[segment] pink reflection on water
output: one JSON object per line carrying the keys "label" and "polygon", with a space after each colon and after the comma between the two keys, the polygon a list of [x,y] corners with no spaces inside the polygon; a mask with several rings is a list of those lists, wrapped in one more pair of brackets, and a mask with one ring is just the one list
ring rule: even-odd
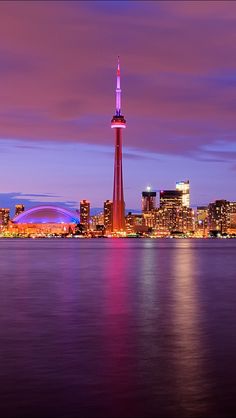
{"label": "pink reflection on water", "polygon": [[125,398],[134,385],[133,379],[132,366],[129,361],[132,357],[131,348],[133,343],[129,334],[131,325],[130,323],[130,302],[128,298],[128,288],[130,284],[129,272],[132,267],[130,264],[129,249],[124,247],[123,241],[119,240],[114,240],[110,243],[110,247],[107,251],[107,261],[105,265],[104,276],[104,290],[105,294],[104,301],[104,313],[105,317],[104,322],[104,341],[106,356],[106,364],[105,368],[107,373],[106,377],[106,381],[109,388],[109,394],[112,395],[110,401],[112,404],[112,410],[117,412],[121,408],[125,408]]}
{"label": "pink reflection on water", "polygon": [[199,294],[197,280],[197,263],[195,250],[192,241],[177,241],[172,265],[174,270],[173,295],[174,300],[173,313],[173,323],[175,334],[176,354],[173,363],[174,371],[173,376],[176,381],[176,394],[178,398],[178,402],[183,411],[202,415],[205,410],[205,400],[210,388],[205,375],[206,366],[203,359],[206,357],[201,326],[201,307],[199,301]]}

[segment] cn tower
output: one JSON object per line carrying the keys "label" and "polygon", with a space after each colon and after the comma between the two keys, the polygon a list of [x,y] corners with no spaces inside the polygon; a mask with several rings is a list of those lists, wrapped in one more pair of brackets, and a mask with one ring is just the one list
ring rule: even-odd
{"label": "cn tower", "polygon": [[125,231],[125,207],[123,187],[122,157],[122,131],[126,126],[126,121],[124,117],[121,113],[121,99],[120,76],[120,69],[119,56],[118,58],[117,74],[116,97],[116,110],[115,114],[112,119],[111,124],[111,128],[113,128],[115,132],[115,149],[114,172],[113,201],[113,232],[120,232]]}

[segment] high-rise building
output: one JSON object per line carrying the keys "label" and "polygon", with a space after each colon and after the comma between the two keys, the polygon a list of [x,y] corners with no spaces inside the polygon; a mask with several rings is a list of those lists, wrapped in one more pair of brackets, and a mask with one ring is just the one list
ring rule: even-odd
{"label": "high-rise building", "polygon": [[115,151],[114,174],[113,201],[113,232],[118,232],[125,231],[125,207],[123,187],[122,155],[122,131],[126,126],[126,121],[124,117],[121,113],[121,99],[120,76],[120,71],[119,56],[118,58],[117,76],[116,95],[116,110],[115,114],[112,119],[111,124],[111,128],[113,128],[115,132]]}
{"label": "high-rise building", "polygon": [[193,209],[182,206],[167,206],[163,205],[155,211],[155,228],[157,233],[164,236],[172,233],[176,232],[184,234],[189,233],[193,233],[194,229],[194,213]]}
{"label": "high-rise building", "polygon": [[208,207],[206,206],[199,206],[197,207],[196,218],[196,228],[198,232],[200,232],[203,237],[207,235],[208,231]]}
{"label": "high-rise building", "polygon": [[104,203],[104,225],[107,232],[111,232],[112,230],[112,222],[113,206],[113,202],[110,200],[106,200]]}
{"label": "high-rise building", "polygon": [[194,211],[193,209],[186,206],[182,206],[181,208],[176,210],[177,212],[177,231],[184,233],[187,233],[194,232],[195,226],[195,220]]}
{"label": "high-rise building", "polygon": [[232,233],[235,234],[236,232],[236,202],[229,202],[229,228],[228,232],[232,234]]}
{"label": "high-rise building", "polygon": [[156,192],[151,190],[150,186],[148,186],[146,190],[142,192],[142,212],[145,213],[151,212],[152,210],[156,209]]}
{"label": "high-rise building", "polygon": [[217,200],[213,203],[208,204],[208,216],[209,230],[212,231],[217,231],[222,234],[223,233],[227,233],[227,232],[229,225],[229,202],[225,200]]}
{"label": "high-rise building", "polygon": [[174,190],[164,190],[160,192],[160,206],[161,208],[166,207],[164,208],[181,207],[182,205],[182,191]]}
{"label": "high-rise building", "polygon": [[8,208],[0,208],[0,225],[5,226],[7,226],[10,219],[10,209]]}
{"label": "high-rise building", "polygon": [[82,200],[80,203],[80,224],[84,226],[85,230],[88,230],[90,225],[90,202],[86,200]]}
{"label": "high-rise building", "polygon": [[[133,233],[142,232],[145,228],[144,222],[143,215],[139,213],[139,214],[128,212],[128,213],[126,216],[126,231],[129,233]],[[147,230],[147,227],[146,228]]]}
{"label": "high-rise building", "polygon": [[194,211],[186,205],[183,205],[183,190],[165,190],[160,192],[160,208],[156,212],[156,227],[157,231],[164,234],[177,232],[185,234],[188,233],[193,233],[194,229]]}
{"label": "high-rise building", "polygon": [[168,207],[162,206],[156,210],[155,219],[155,228],[158,233],[158,234],[162,235],[163,234],[164,236],[169,234],[171,231],[176,230],[177,221],[176,220],[176,211],[175,207]]}
{"label": "high-rise building", "polygon": [[23,212],[24,212],[25,208],[23,204],[19,204],[15,205],[15,216],[17,216]]}
{"label": "high-rise building", "polygon": [[182,205],[186,207],[190,207],[190,185],[189,180],[185,181],[182,181],[176,182],[176,190],[181,191],[182,193]]}
{"label": "high-rise building", "polygon": [[104,228],[104,215],[103,211],[91,216],[90,221],[90,229],[94,231],[95,229],[96,231],[99,225],[99,228],[103,226]]}

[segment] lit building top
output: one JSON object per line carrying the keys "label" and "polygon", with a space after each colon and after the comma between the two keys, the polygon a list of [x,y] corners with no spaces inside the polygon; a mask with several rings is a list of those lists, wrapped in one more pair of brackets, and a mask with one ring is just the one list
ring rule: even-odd
{"label": "lit building top", "polygon": [[143,191],[142,194],[142,211],[143,213],[152,211],[153,210],[156,208],[156,192],[151,190],[151,186],[147,186],[146,191]]}
{"label": "lit building top", "polygon": [[182,206],[182,191],[176,190],[162,190],[160,193],[160,206],[163,207],[177,207]]}
{"label": "lit building top", "polygon": [[190,205],[190,187],[189,180],[185,181],[182,181],[176,182],[176,190],[181,191],[182,191],[182,202],[183,206],[189,207]]}

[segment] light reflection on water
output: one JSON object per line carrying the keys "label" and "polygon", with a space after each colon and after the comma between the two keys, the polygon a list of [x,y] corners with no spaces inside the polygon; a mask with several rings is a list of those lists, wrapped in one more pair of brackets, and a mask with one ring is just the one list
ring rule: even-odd
{"label": "light reflection on water", "polygon": [[236,371],[235,359],[236,339],[235,322],[236,308],[235,259],[236,240],[110,240],[34,240],[0,240],[0,336],[1,340],[0,349],[0,416],[9,417],[78,417],[124,417],[233,416],[236,411],[235,403]]}
{"label": "light reflection on water", "polygon": [[173,305],[173,326],[175,330],[176,340],[176,349],[174,353],[174,367],[176,382],[176,389],[177,401],[181,410],[181,416],[202,416],[206,408],[205,395],[210,389],[205,375],[204,352],[200,323],[201,319],[201,307],[199,301],[199,295],[197,281],[197,271],[198,267],[197,254],[192,245],[193,241],[182,241],[180,245],[177,241],[176,250],[174,253],[174,259],[172,264],[174,281],[173,286],[173,299],[175,302]]}

